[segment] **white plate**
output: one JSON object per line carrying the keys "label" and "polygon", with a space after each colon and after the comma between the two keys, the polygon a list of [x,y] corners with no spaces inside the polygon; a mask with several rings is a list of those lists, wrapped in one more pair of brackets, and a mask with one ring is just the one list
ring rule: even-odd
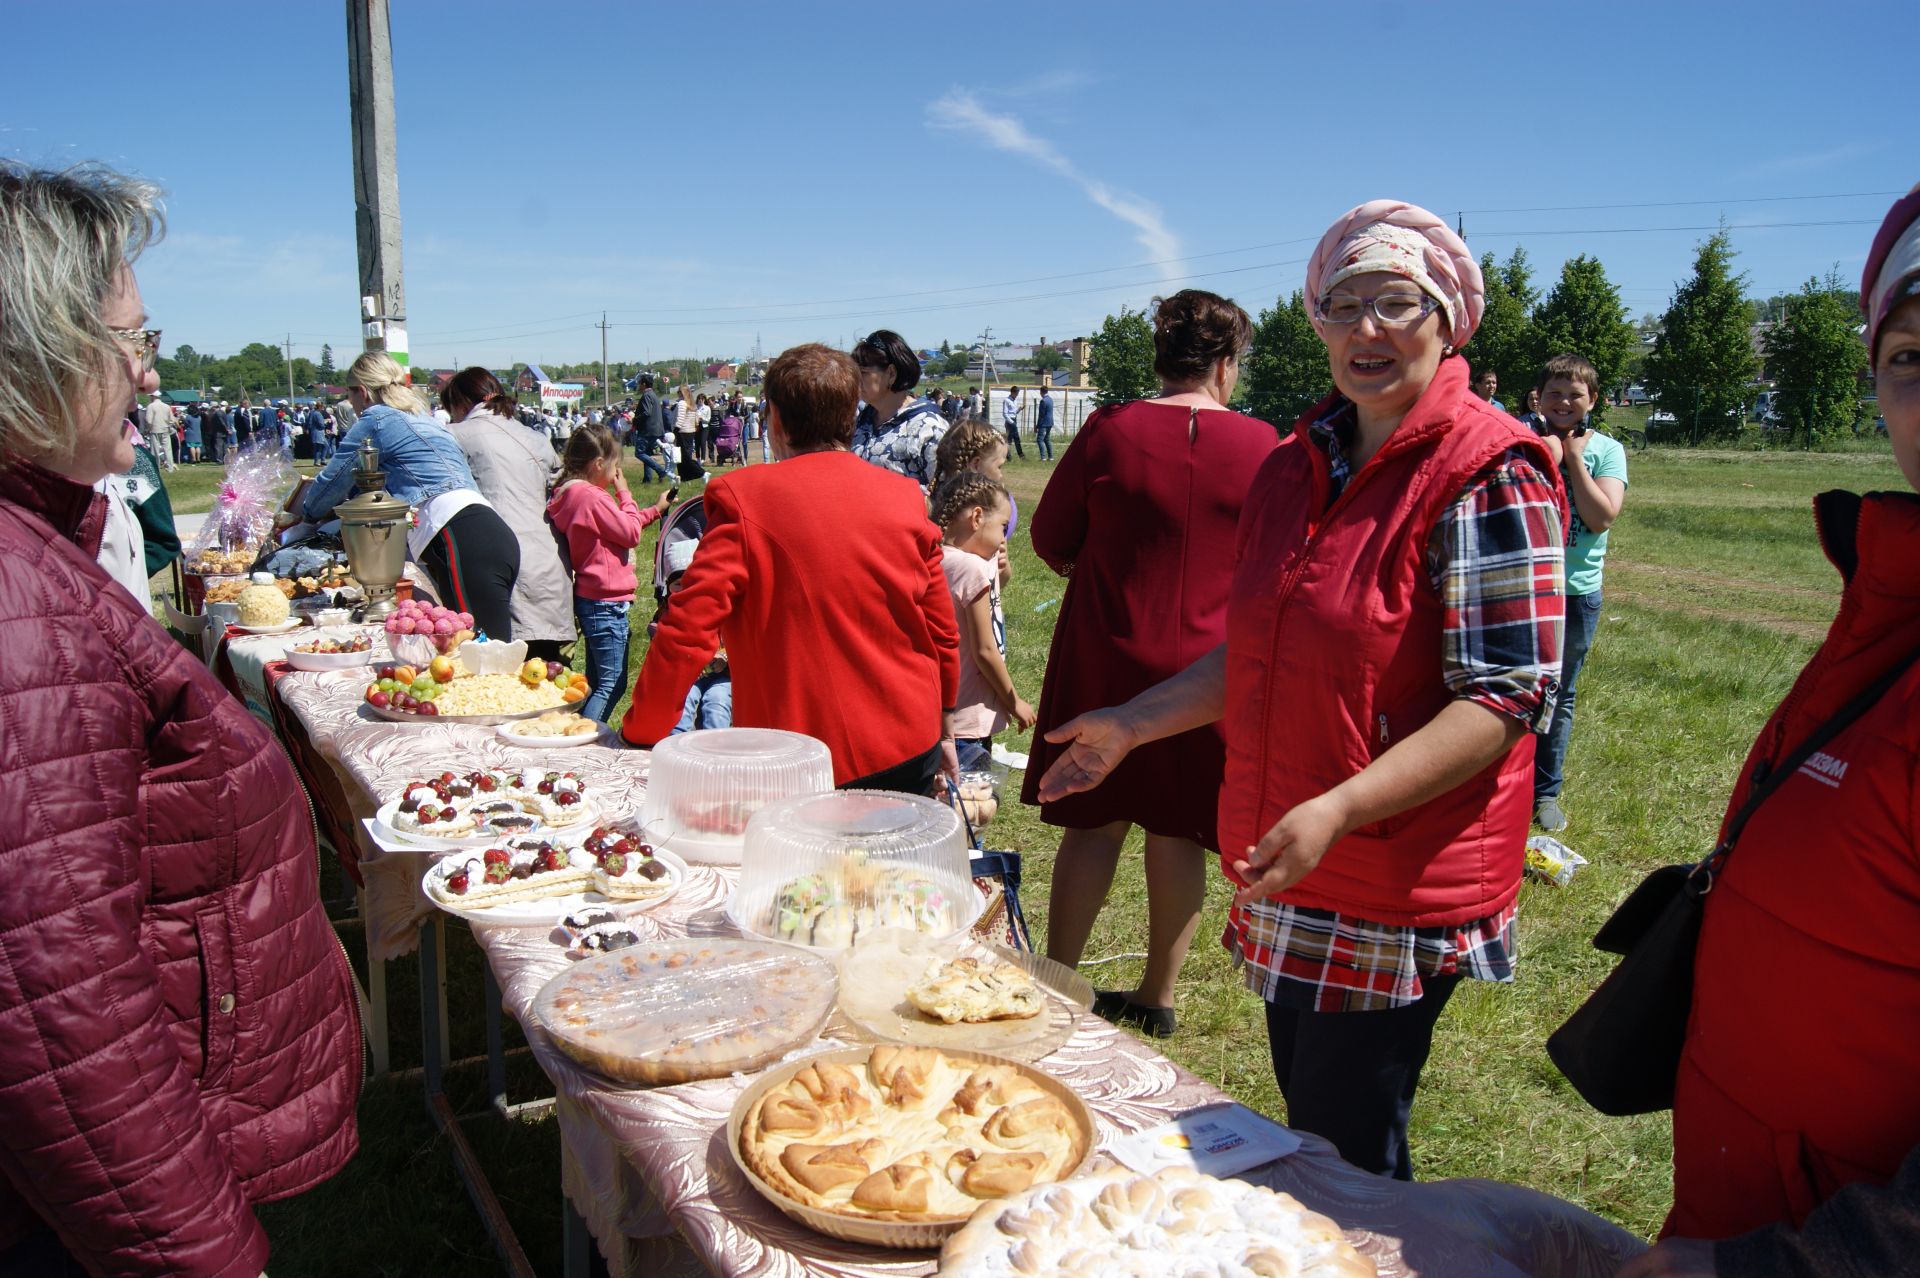
{"label": "white plate", "polygon": [[645,900],[618,900],[607,897],[595,890],[577,891],[558,896],[526,899],[496,906],[470,909],[439,900],[428,890],[427,881],[432,869],[422,876],[421,893],[430,903],[451,914],[477,922],[510,926],[540,926],[555,927],[570,913],[591,906],[605,906],[623,915],[647,909],[671,897],[686,880],[688,868],[685,862],[660,848],[655,856],[672,871],[671,885],[666,891]]}
{"label": "white plate", "polygon": [[272,626],[249,626],[235,622],[233,627],[249,634],[260,635],[273,635],[286,633],[299,627],[304,624],[304,620],[300,618],[290,618],[286,621]]}
{"label": "white plate", "polygon": [[[354,668],[371,664],[385,654],[383,647],[377,643],[367,651],[324,654],[296,652],[291,646],[284,652],[284,658],[293,669],[319,671]],[[349,626],[319,629],[308,642],[313,642],[323,638],[350,639],[363,632],[362,628]]]}
{"label": "white plate", "polygon": [[543,823],[522,834],[506,835],[483,833],[457,838],[442,837],[401,830],[393,823],[400,799],[396,797],[383,804],[375,814],[376,828],[375,833],[378,837],[427,849],[446,850],[484,848],[509,838],[530,837],[553,837],[565,840],[570,835],[575,843],[592,831],[589,823],[598,819],[598,809],[591,799],[582,804],[582,817],[561,827]]}
{"label": "white plate", "polygon": [[587,745],[610,745],[615,734],[609,725],[599,724],[595,733],[572,736],[530,736],[512,731],[513,723],[504,723],[496,726],[496,734],[507,743],[524,748],[552,749],[569,748]]}

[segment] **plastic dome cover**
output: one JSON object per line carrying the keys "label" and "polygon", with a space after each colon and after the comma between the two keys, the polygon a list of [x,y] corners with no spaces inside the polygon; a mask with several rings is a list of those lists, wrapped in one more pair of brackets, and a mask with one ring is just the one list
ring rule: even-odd
{"label": "plastic dome cover", "polygon": [[769,803],[794,796],[820,795],[833,789],[832,759],[826,744],[803,734],[773,729],[733,728],[697,731],[668,737],[654,748],[641,825],[655,841],[691,861],[713,864],[739,864],[749,819]]}
{"label": "plastic dome cover", "polygon": [[968,844],[958,815],[948,806],[928,798],[883,791],[838,791],[783,800],[760,809],[747,824],[740,887],[728,903],[728,914],[743,933],[824,950],[844,949],[865,933],[887,928],[903,928],[942,938],[971,927],[985,905],[970,876]]}

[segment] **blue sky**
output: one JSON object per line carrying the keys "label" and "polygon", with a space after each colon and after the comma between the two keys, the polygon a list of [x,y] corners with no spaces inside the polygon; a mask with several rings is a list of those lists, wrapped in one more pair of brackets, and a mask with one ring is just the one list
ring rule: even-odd
{"label": "blue sky", "polygon": [[[1463,217],[1470,245],[1502,256],[1524,243],[1545,288],[1568,255],[1599,255],[1634,315],[1663,310],[1705,230],[1726,217],[1756,293],[1784,291],[1833,266],[1854,279],[1887,197],[1920,179],[1909,119],[1911,3],[1583,4],[1185,4],[1011,5],[462,3],[394,0],[392,12],[409,326],[416,365],[598,358],[603,308],[614,359],[735,354],[895,327],[920,346],[992,332],[1019,342],[1087,333],[1108,313],[1191,282],[1258,309],[1299,285],[1311,243],[1334,216],[1365,199],[1390,195]],[[139,266],[148,308],[166,341],[218,354],[292,334],[295,355],[359,345],[343,4],[338,1],[13,3],[0,153],[40,164],[96,159],[155,179],[168,191],[169,235]],[[106,32],[127,54],[116,75],[101,54]]]}

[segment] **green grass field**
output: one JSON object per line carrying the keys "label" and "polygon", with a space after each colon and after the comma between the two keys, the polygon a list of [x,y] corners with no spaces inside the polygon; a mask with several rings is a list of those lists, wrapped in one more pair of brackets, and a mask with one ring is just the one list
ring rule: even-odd
{"label": "green grass field", "polygon": [[[1615,1121],[1589,1112],[1547,1061],[1543,1040],[1600,980],[1609,962],[1587,944],[1593,930],[1648,868],[1698,856],[1708,846],[1737,766],[1755,732],[1818,641],[1835,606],[1839,582],[1815,542],[1809,499],[1821,489],[1903,487],[1885,444],[1835,453],[1653,450],[1630,455],[1631,488],[1612,538],[1603,622],[1585,675],[1565,798],[1573,823],[1563,838],[1593,862],[1570,887],[1523,889],[1520,979],[1507,988],[1467,984],[1442,1020],[1413,1121],[1414,1154],[1422,1177],[1481,1176],[1524,1184],[1577,1201],[1643,1235],[1655,1231],[1668,1203],[1670,1146],[1665,1116]],[[417,1080],[374,1083],[361,1109],[363,1152],[339,1178],[302,1198],[262,1209],[275,1245],[273,1274],[489,1272],[491,1251],[420,1106]],[[1257,1001],[1244,992],[1217,944],[1228,894],[1218,880],[1179,991],[1180,1032],[1164,1046],[1176,1060],[1259,1110],[1281,1117]],[[550,1120],[509,1124],[482,1118],[467,1126],[538,1270],[559,1272],[558,1144]],[[1024,696],[1037,699],[1062,584],[1036,560],[1024,532],[1014,540],[1014,579],[1006,595],[1011,670]],[[1006,804],[992,839],[1025,852],[1029,919],[1041,936],[1056,838],[1025,809]],[[1138,950],[1144,933],[1144,891],[1137,863],[1125,864],[1089,949],[1090,957]],[[479,958],[469,940],[457,934],[450,946],[456,1055],[480,1051]],[[390,966],[396,1064],[418,1061],[413,966]],[[1049,469],[1033,461],[1008,467],[1025,522],[1038,503]],[[1139,967],[1127,959],[1090,970],[1096,985],[1130,987]],[[544,1080],[523,1056],[510,1072],[517,1098],[540,1093]],[[480,1105],[484,1079],[473,1069],[456,1073],[452,1091],[468,1105]],[[191,509],[203,481],[190,467],[176,482],[176,508]],[[651,605],[643,596],[634,627],[642,630]]]}

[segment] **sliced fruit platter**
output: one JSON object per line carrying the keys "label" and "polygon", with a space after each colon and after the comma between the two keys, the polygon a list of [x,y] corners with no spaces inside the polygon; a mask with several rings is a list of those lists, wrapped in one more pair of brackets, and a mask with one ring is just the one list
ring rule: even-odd
{"label": "sliced fruit platter", "polygon": [[559,663],[529,659],[515,674],[468,674],[454,657],[444,654],[433,657],[426,665],[382,664],[365,694],[367,705],[378,717],[403,723],[435,718],[489,726],[516,719],[536,717],[557,710],[576,709],[591,692],[585,675],[571,671]]}
{"label": "sliced fruit platter", "polygon": [[508,838],[540,835],[582,826],[597,817],[597,808],[577,773],[529,768],[518,770],[482,770],[459,774],[449,771],[427,779],[411,781],[377,811],[376,822],[396,840],[436,848],[462,848],[482,846]]}
{"label": "sliced fruit platter", "polygon": [[576,917],[573,921],[597,927],[592,943],[586,943],[586,927],[569,927],[569,936],[583,952],[617,947],[628,940],[599,925],[612,922],[619,907],[651,904],[670,895],[684,879],[687,867],[677,858],[626,832],[603,827],[595,830],[579,847],[552,838],[522,837],[491,844],[481,851],[456,853],[440,859],[424,875],[421,886],[428,899],[444,910],[503,923],[555,923],[588,907],[607,907],[606,916]]}

